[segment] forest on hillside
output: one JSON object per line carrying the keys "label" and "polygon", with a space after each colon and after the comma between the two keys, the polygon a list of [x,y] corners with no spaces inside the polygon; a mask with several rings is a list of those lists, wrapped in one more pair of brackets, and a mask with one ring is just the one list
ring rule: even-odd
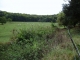
{"label": "forest on hillside", "polygon": [[32,15],[28,14],[16,13],[12,13],[4,11],[0,11],[0,17],[5,17],[7,19],[12,19],[12,21],[23,22],[50,22],[53,21],[51,22],[56,22],[57,16],[56,14],[52,15]]}

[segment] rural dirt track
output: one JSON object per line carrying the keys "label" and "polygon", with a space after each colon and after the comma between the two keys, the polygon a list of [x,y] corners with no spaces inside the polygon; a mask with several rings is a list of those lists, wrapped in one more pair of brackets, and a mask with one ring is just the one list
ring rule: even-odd
{"label": "rural dirt track", "polygon": [[[68,30],[64,29],[60,29],[58,27],[55,31],[55,33],[54,31],[51,35],[47,36],[49,37],[50,40],[51,38],[51,42],[49,46],[53,48],[57,46],[59,46],[64,49],[64,48],[68,48],[72,50],[71,46],[72,46],[70,39],[68,36],[67,32],[66,31]],[[48,43],[49,45],[49,42]]]}
{"label": "rural dirt track", "polygon": [[68,36],[67,32],[66,31],[68,30],[64,29],[56,29],[55,33],[52,39],[55,40],[53,42],[53,46],[60,46],[62,48],[70,48],[72,50],[71,46],[72,46],[70,39]]}
{"label": "rural dirt track", "polygon": [[68,36],[66,32],[66,29],[56,29],[55,37],[56,39],[56,43],[65,43],[70,41],[70,38],[69,40]]}

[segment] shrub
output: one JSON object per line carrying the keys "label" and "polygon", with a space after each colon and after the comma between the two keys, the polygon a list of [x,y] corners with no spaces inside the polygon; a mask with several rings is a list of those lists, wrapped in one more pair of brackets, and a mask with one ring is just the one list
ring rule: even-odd
{"label": "shrub", "polygon": [[0,45],[0,56],[1,54],[0,59],[5,60],[40,60],[43,56],[44,52],[43,51],[43,47],[45,42],[44,41],[43,34],[44,36],[44,31],[40,31],[38,32],[29,30],[25,31],[27,30],[21,30],[17,36],[15,41],[13,42],[11,43],[13,44],[6,44]]}
{"label": "shrub", "polygon": [[0,22],[2,25],[7,22],[7,19],[4,17],[0,17]]}

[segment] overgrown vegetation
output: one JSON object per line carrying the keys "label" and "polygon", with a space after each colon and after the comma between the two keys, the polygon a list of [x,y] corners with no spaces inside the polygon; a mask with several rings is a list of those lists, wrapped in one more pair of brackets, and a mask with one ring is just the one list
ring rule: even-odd
{"label": "overgrown vegetation", "polygon": [[[57,28],[54,24],[52,24],[53,28],[49,26],[47,27],[42,27],[44,26],[40,27],[42,26],[34,27],[34,26],[27,29],[21,29],[17,31],[15,30],[12,31],[13,35],[10,41],[5,43],[0,43],[0,59],[3,60],[65,60],[63,59],[68,60],[73,60],[75,57],[76,53],[72,45],[68,36],[66,32],[66,29],[61,29]],[[79,39],[78,41],[77,39],[78,43],[76,42],[79,48]],[[73,32],[73,28],[71,33],[74,33],[74,31],[77,32],[74,30]],[[77,37],[72,36],[75,38]],[[77,36],[79,36],[78,34]]]}
{"label": "overgrown vegetation", "polygon": [[41,60],[41,59],[45,54],[46,53],[51,49],[48,49],[49,45],[47,44],[49,44],[47,38],[49,39],[48,35],[49,37],[49,33],[50,35],[54,30],[53,31],[51,27],[43,27],[45,28],[39,27],[39,29],[35,30],[34,28],[32,29],[27,30],[23,29],[21,29],[18,33],[17,31],[15,32],[14,33],[13,37],[15,37],[11,39],[11,41],[4,44],[2,42],[0,45],[0,52],[1,54],[0,59],[3,60]]}

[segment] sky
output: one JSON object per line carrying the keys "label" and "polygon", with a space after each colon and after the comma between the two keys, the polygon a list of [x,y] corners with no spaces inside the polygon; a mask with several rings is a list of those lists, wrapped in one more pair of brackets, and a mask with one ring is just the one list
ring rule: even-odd
{"label": "sky", "polygon": [[62,5],[64,2],[64,0],[0,0],[0,10],[3,11],[11,12],[16,13],[21,13],[30,14],[43,15],[51,15],[59,13],[61,10],[62,12]]}

